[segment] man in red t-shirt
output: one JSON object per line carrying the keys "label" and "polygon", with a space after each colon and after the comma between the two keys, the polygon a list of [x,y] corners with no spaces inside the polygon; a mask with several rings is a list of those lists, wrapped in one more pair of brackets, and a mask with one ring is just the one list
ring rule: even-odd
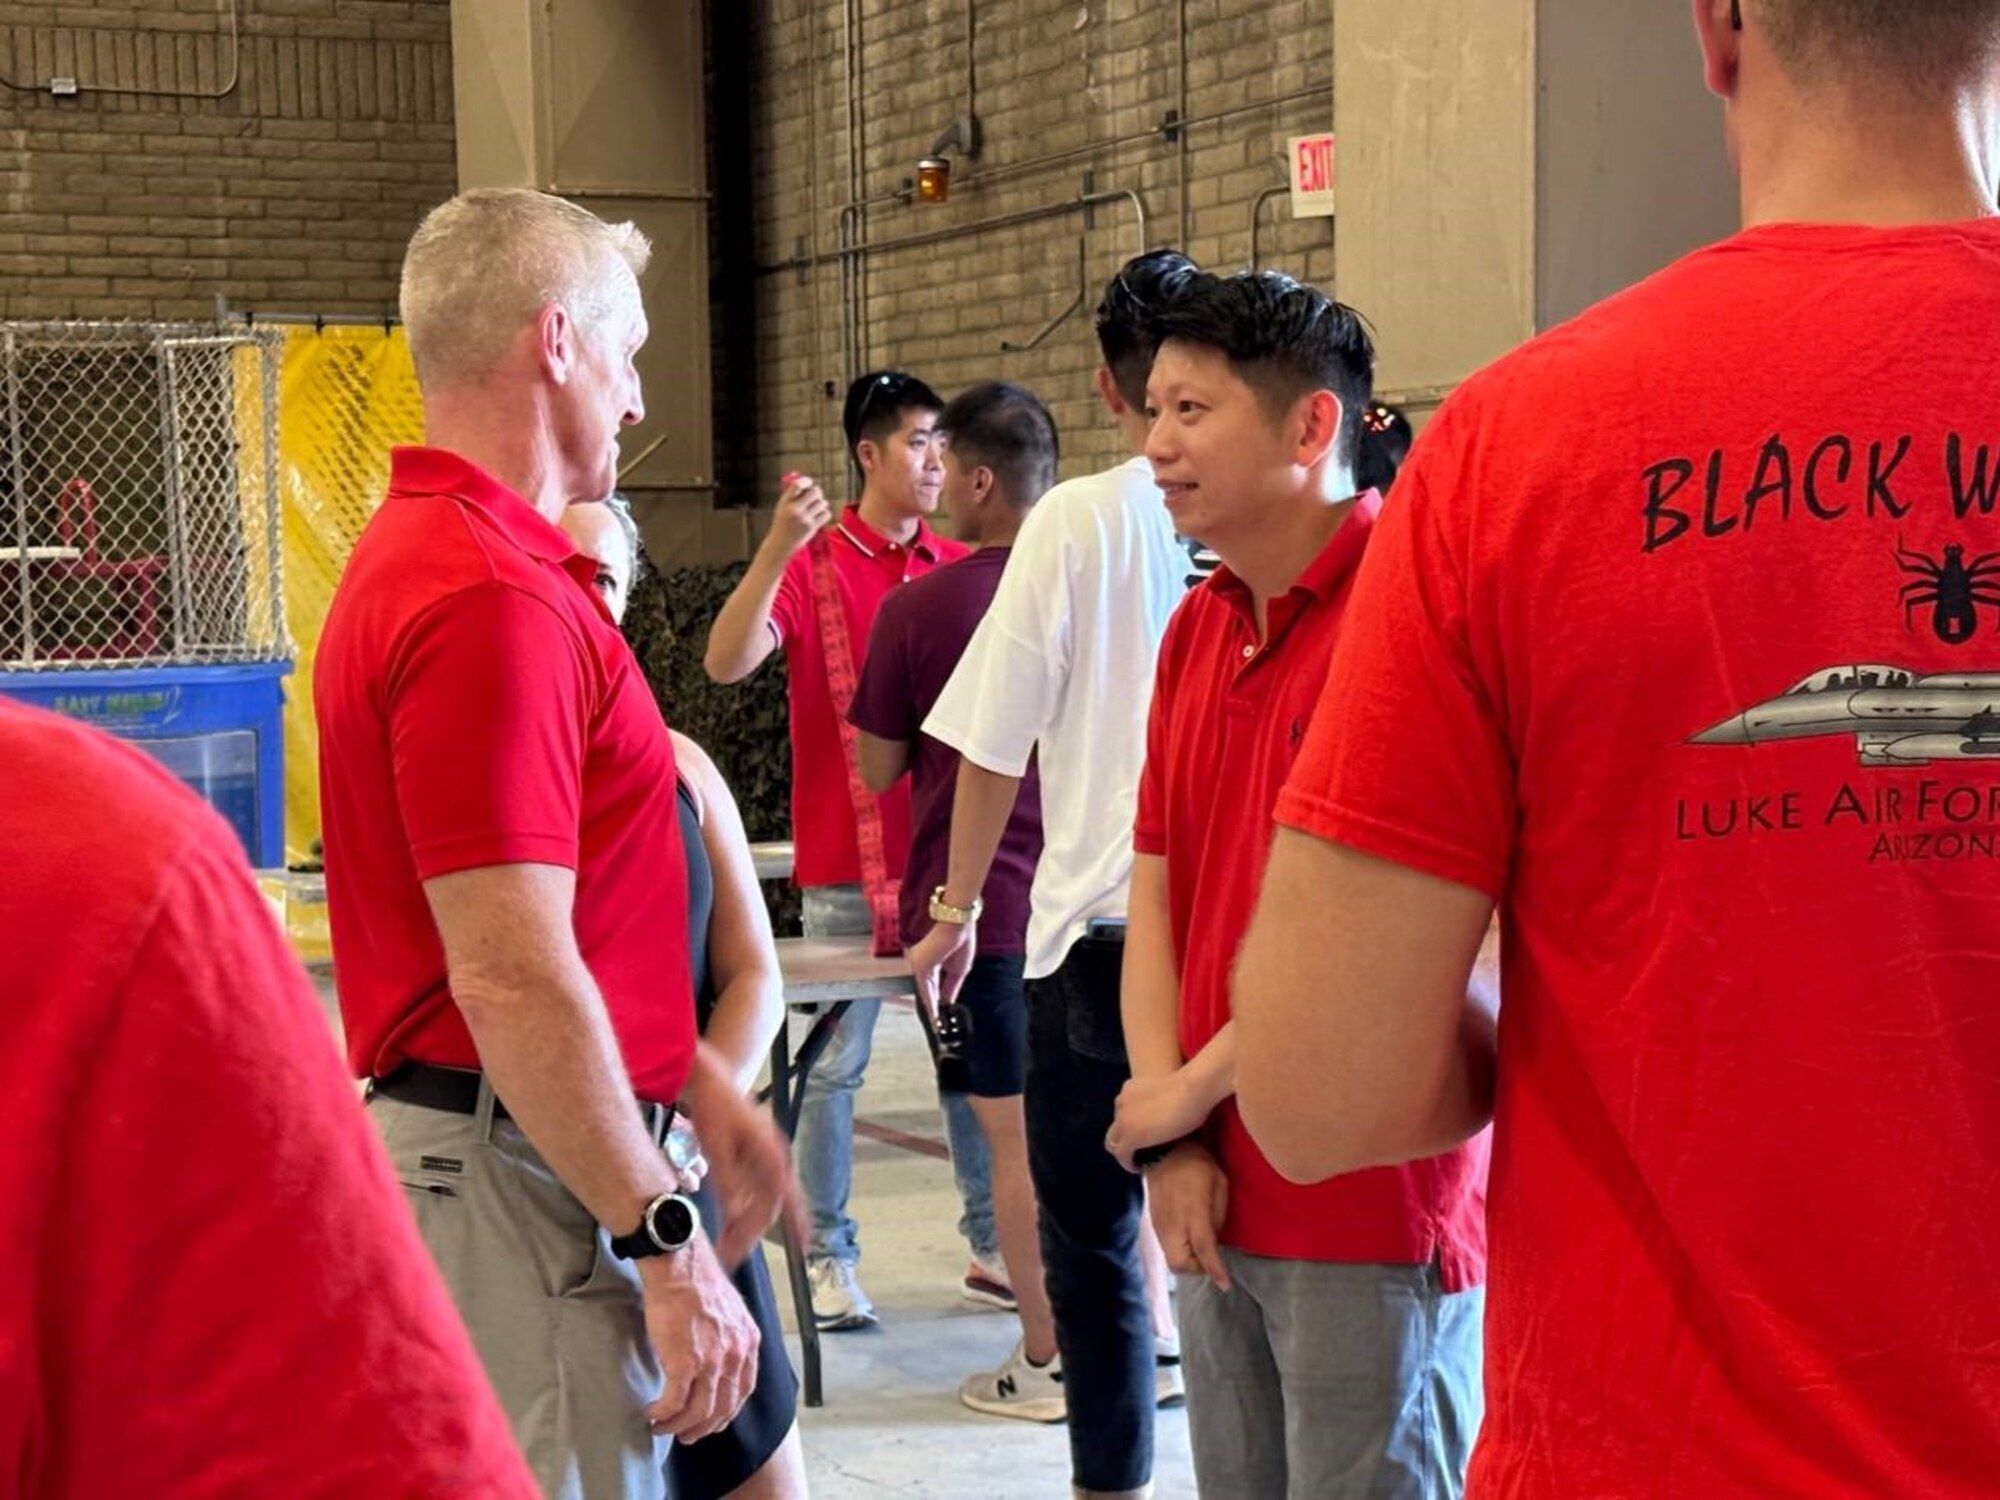
{"label": "man in red t-shirt", "polygon": [[1479,1139],[1429,1160],[1300,1187],[1281,1178],[1246,1135],[1233,1098],[1235,1041],[1227,979],[1253,905],[1271,837],[1270,815],[1316,701],[1381,501],[1374,492],[1356,498],[1352,468],[1372,381],[1373,347],[1358,315],[1312,288],[1270,272],[1225,278],[1199,274],[1155,322],[1162,340],[1148,381],[1149,459],[1178,532],[1201,536],[1223,563],[1177,610],[1161,646],[1137,808],[1122,1009],[1132,1068],[1107,1145],[1128,1161],[1144,1147],[1150,1211],[1171,1265],[1183,1273],[1179,1305],[1195,1472],[1202,1492],[1258,1500],[1337,1493],[1419,1497],[1458,1493],[1478,1420],[1486,1141]]}
{"label": "man in red t-shirt", "polygon": [[[1992,1186],[2000,1177],[2000,794],[1994,725],[2000,698],[2000,523],[1992,516],[2000,389],[1983,349],[2000,319],[2000,249],[1991,143],[2000,137],[1997,1],[1702,0],[1694,12],[1710,86],[1724,97],[1748,227],[1542,337],[1466,383],[1423,434],[1378,527],[1307,743],[1278,808],[1280,830],[1238,977],[1239,1097],[1251,1134],[1285,1174],[1302,1179],[1430,1154],[1494,1120],[1486,1420],[1470,1479],[1479,1497],[1966,1497],[1992,1495],[2000,1468],[2000,1222]],[[1499,1020],[1465,1002],[1465,973],[1497,903],[1503,968]]]}
{"label": "man in red t-shirt", "polygon": [[144,755],[82,726],[0,699],[0,951],[7,955],[6,1002],[0,1006],[0,1085],[13,1145],[0,1159],[0,1465],[7,1494],[74,1497],[295,1495],[340,1500],[465,1497],[530,1500],[538,1493],[341,1069],[319,1004],[245,870],[237,840],[212,812]]}
{"label": "man in red t-shirt", "polygon": [[615,483],[618,432],[643,411],[632,357],[647,335],[637,278],[648,254],[644,237],[540,192],[498,188],[464,193],[425,217],[403,266],[402,311],[424,400],[427,446],[394,453],[388,496],[357,542],[329,612],[315,672],[330,920],[349,1055],[419,1219],[538,1478],[551,1496],[660,1496],[665,1441],[715,1432],[740,1406],[755,1371],[756,1329],[681,1193],[681,1167],[663,1151],[675,1105],[693,1119],[728,1210],[720,1258],[739,1256],[770,1221],[787,1184],[782,1140],[696,1040],[672,748],[655,700],[591,582],[595,570],[554,523],[570,503],[604,498]]}
{"label": "man in red t-shirt", "polygon": [[[792,758],[792,813],[796,882],[802,889],[807,937],[875,935],[878,950],[896,951],[896,888],[910,845],[910,789],[905,779],[878,796],[862,782],[846,718],[877,610],[890,591],[966,554],[969,548],[936,535],[925,522],[938,508],[943,469],[935,419],[943,404],[926,383],[897,371],[860,376],[849,388],[842,418],[848,451],[861,477],[861,497],[835,517],[821,487],[809,477],[788,475],[769,530],[710,629],[705,669],[719,684],[742,681],[779,649],[786,660]],[[858,1226],[847,1210],[852,1170],[854,1099],[863,1081],[881,1001],[855,1000],[808,1075],[797,1124],[796,1160],[812,1219],[808,1261],[816,1321],[826,1331],[872,1325],[877,1313],[857,1280]],[[963,1094],[949,1094],[943,1102],[975,1262],[968,1288],[997,1260],[987,1146]]]}

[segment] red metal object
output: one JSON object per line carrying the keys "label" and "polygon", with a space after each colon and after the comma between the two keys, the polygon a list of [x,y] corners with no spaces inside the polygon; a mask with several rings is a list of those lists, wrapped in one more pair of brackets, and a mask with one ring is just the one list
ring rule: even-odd
{"label": "red metal object", "polygon": [[44,653],[49,656],[79,660],[144,658],[159,654],[163,583],[169,560],[158,555],[108,559],[100,553],[95,494],[88,480],[79,476],[68,481],[57,495],[57,530],[63,546],[78,548],[80,557],[47,563],[49,578],[109,584],[121,611],[121,629],[102,644],[58,643]]}

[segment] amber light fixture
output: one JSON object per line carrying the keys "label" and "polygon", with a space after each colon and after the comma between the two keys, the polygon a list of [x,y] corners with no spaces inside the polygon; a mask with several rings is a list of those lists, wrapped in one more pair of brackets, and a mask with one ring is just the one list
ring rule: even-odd
{"label": "amber light fixture", "polygon": [[917,199],[924,203],[940,203],[948,200],[950,187],[951,165],[949,158],[938,156],[926,156],[917,162]]}

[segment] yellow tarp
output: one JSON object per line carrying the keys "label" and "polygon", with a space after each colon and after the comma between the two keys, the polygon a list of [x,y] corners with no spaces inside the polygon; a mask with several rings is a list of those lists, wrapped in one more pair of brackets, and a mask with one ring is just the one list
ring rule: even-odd
{"label": "yellow tarp", "polygon": [[296,670],[289,684],[286,717],[286,829],[289,860],[305,859],[319,833],[317,747],[312,697],[313,664],[325,615],[341,571],[359,533],[385,493],[390,446],[421,441],[421,402],[402,329],[330,328],[293,330],[286,341],[282,363],[279,415],[284,586],[288,626],[297,648]]}

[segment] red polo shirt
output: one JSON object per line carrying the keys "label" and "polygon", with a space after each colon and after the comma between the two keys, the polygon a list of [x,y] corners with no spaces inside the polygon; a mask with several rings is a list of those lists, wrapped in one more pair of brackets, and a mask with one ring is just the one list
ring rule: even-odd
{"label": "red polo shirt", "polygon": [[[863,879],[853,806],[814,601],[810,551],[802,549],[784,569],[770,618],[786,656],[793,770],[791,799],[796,881],[800,886],[854,884]],[[907,547],[879,535],[862,520],[857,506],[849,505],[828,533],[855,669],[859,674],[877,610],[888,593],[900,584],[968,554],[968,547],[940,537],[922,524]],[[900,875],[907,861],[911,826],[910,788],[906,777],[878,799],[882,810],[886,864],[892,877]]]}
{"label": "red polo shirt", "polygon": [[397,448],[387,498],[358,541],[329,612],[314,671],[329,914],[351,1065],[358,1076],[383,1076],[405,1061],[477,1067],[473,1041],[449,992],[442,949],[421,884],[461,870],[513,863],[547,863],[576,871],[574,928],[581,956],[601,989],[636,1093],[655,1102],[675,1099],[691,1064],[696,1035],[686,939],[686,875],[676,818],[674,757],[664,720],[632,654],[590,584],[593,569],[561,532],[493,477],[447,451]]}
{"label": "red polo shirt", "polygon": [[[1271,601],[1269,639],[1260,641],[1251,591],[1225,566],[1191,593],[1170,623],[1161,649],[1135,828],[1135,849],[1166,859],[1173,948],[1180,979],[1180,1041],[1185,1056],[1197,1054],[1231,1018],[1229,974],[1254,908],[1273,835],[1272,813],[1318,701],[1359,562],[1381,505],[1374,493],[1364,496],[1289,592]],[[1485,1262],[1484,1199],[1487,1137],[1432,1160],[1356,1173],[1307,1187],[1288,1182],[1276,1172],[1251,1140],[1232,1098],[1213,1113],[1206,1131],[1231,1184],[1222,1242],[1250,1254],[1295,1260],[1391,1264],[1439,1263],[1445,1288],[1454,1292],[1483,1282]]]}
{"label": "red polo shirt", "polygon": [[81,725],[0,699],[0,956],[0,1086],[11,1142],[0,1163],[0,1491],[26,1496],[470,1497],[527,1500],[539,1493],[339,1060],[324,1013],[248,875],[237,839],[208,808],[145,755]]}

